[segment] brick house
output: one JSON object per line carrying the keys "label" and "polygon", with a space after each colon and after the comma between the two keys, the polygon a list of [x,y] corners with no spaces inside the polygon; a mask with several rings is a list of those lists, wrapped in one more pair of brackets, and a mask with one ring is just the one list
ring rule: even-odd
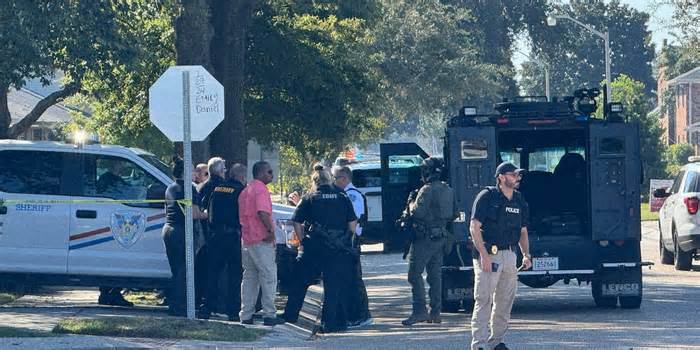
{"label": "brick house", "polygon": [[700,67],[697,67],[670,80],[666,80],[664,67],[660,67],[657,81],[658,87],[658,105],[663,107],[663,101],[666,91],[672,91],[673,95],[672,102],[667,111],[661,111],[661,125],[665,129],[664,138],[667,144],[684,143],[689,143],[697,149],[700,144]]}

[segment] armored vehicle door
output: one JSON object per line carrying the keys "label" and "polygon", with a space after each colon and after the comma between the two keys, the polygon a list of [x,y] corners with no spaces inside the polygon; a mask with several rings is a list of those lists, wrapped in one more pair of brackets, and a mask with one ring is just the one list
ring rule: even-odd
{"label": "armored vehicle door", "polygon": [[453,227],[455,236],[458,240],[466,241],[469,235],[468,230],[473,201],[478,193],[486,186],[495,186],[494,174],[498,157],[495,133],[495,128],[491,126],[475,126],[473,127],[455,127],[447,129],[446,152],[450,153],[446,155],[450,185],[456,193],[456,203],[457,209],[460,214]]}
{"label": "armored vehicle door", "polygon": [[397,248],[403,244],[403,237],[397,240],[395,222],[400,216],[406,204],[408,196],[413,189],[418,189],[422,185],[420,165],[428,155],[421,147],[414,143],[380,143],[382,209],[382,225],[385,236],[385,243]]}
{"label": "armored vehicle door", "polygon": [[640,239],[641,230],[640,217],[640,189],[641,169],[639,145],[639,132],[637,123],[609,123],[605,124],[590,124],[590,144],[591,212],[592,240]]}

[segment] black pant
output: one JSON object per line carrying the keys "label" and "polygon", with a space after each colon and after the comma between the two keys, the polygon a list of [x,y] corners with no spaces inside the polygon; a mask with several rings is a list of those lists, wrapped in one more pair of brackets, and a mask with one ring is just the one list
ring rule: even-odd
{"label": "black pant", "polygon": [[210,227],[211,238],[207,244],[208,255],[207,288],[206,307],[205,312],[215,311],[219,295],[219,278],[222,271],[226,272],[226,279],[227,283],[224,289],[225,305],[225,311],[230,317],[238,316],[241,305],[241,249],[240,230],[236,228],[228,226],[223,226],[219,227]]}
{"label": "black pant", "polygon": [[287,290],[288,297],[284,312],[285,319],[292,321],[296,321],[302,308],[306,293],[309,287],[321,276],[322,266],[322,262],[318,248],[312,240],[305,238],[302,244],[304,248],[304,252],[300,260],[296,261],[292,270],[293,278],[290,279],[289,289]]}
{"label": "black pant", "polygon": [[339,253],[325,256],[322,266],[322,270],[324,285],[324,296],[322,312],[322,324],[323,332],[335,332],[347,329],[348,319],[347,304],[350,282],[354,278],[353,271],[352,256],[348,253]]}
{"label": "black pant", "polygon": [[169,305],[171,310],[175,313],[184,315],[186,311],[186,268],[185,245],[185,231],[184,226],[172,226],[166,223],[163,227],[162,231],[164,243],[166,248],[166,252],[172,275],[172,282],[170,290],[168,294],[169,298]]}
{"label": "black pant", "polygon": [[353,271],[353,275],[349,282],[347,305],[347,317],[350,324],[356,324],[370,318],[371,316],[369,311],[367,291],[362,276],[362,269],[360,257],[359,255],[353,257],[351,262]]}

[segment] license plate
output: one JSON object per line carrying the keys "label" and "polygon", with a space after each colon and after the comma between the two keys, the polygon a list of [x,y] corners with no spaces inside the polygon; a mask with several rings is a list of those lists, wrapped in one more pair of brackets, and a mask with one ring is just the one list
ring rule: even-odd
{"label": "license plate", "polygon": [[558,257],[548,257],[544,258],[533,258],[533,271],[559,270],[558,262],[559,263]]}
{"label": "license plate", "polygon": [[602,285],[602,296],[638,296],[640,293],[640,283],[608,283]]}
{"label": "license plate", "polygon": [[471,298],[473,294],[473,290],[470,288],[449,288],[451,289],[447,289],[446,298],[448,301],[461,300],[468,298]]}

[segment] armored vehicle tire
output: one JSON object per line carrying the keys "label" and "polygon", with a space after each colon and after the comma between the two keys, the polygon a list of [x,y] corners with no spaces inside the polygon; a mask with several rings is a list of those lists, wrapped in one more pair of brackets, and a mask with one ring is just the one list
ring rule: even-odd
{"label": "armored vehicle tire", "polygon": [[606,297],[602,296],[602,285],[599,281],[595,280],[591,283],[592,289],[592,293],[596,306],[602,308],[615,308],[617,304],[617,297]]}
{"label": "armored vehicle tire", "polygon": [[631,296],[627,297],[619,297],[620,307],[624,309],[636,309],[640,308],[642,300],[641,296]]}
{"label": "armored vehicle tire", "polygon": [[663,244],[660,235],[659,240],[659,242],[660,260],[662,264],[668,265],[672,265],[674,262],[674,253],[666,249]]}
{"label": "armored vehicle tire", "polygon": [[674,234],[674,264],[676,270],[685,271],[689,271],[692,266],[692,252],[683,252],[680,248]]}
{"label": "armored vehicle tire", "polygon": [[442,312],[449,313],[458,313],[460,309],[461,305],[461,301],[443,301],[442,304]]}

